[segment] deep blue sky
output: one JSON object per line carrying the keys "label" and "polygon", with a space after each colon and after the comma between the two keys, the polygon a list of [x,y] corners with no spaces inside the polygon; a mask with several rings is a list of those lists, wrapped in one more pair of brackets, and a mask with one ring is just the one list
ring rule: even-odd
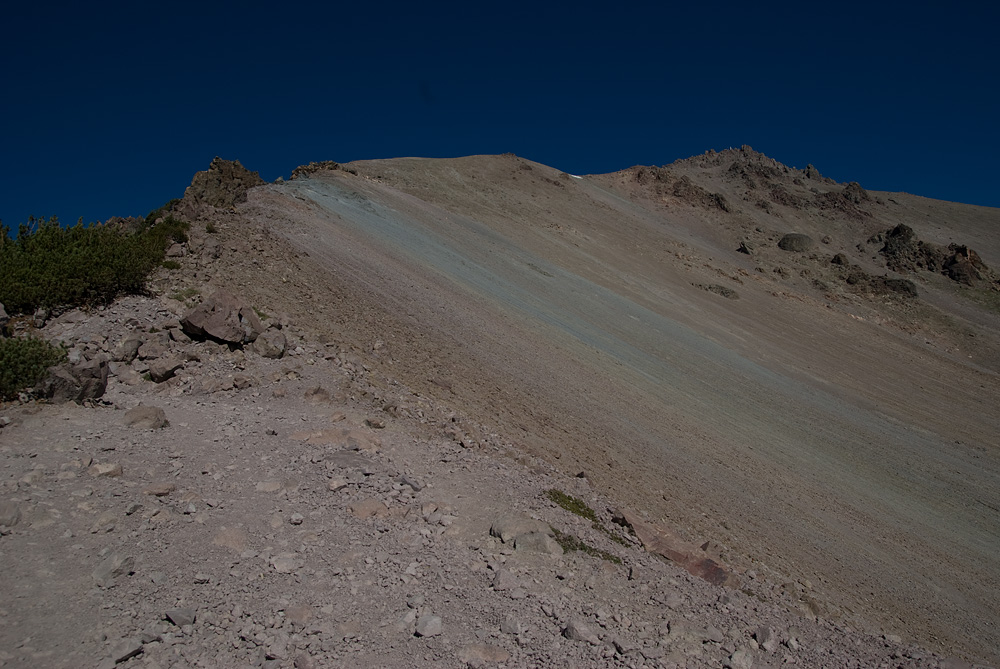
{"label": "deep blue sky", "polygon": [[1,12],[0,32],[3,78],[0,84],[0,221],[13,226],[31,214],[89,221],[120,215],[140,215],[181,194],[193,175],[217,156],[238,160],[270,181],[310,161],[511,152],[576,174],[607,172],[638,164],[663,164],[701,152],[747,144],[791,166],[813,164],[827,176],[881,190],[900,190],[938,198],[1000,207],[1000,56],[996,45],[1000,11],[994,3],[750,3],[727,3],[562,3],[539,9],[512,3],[231,3],[17,3]]}

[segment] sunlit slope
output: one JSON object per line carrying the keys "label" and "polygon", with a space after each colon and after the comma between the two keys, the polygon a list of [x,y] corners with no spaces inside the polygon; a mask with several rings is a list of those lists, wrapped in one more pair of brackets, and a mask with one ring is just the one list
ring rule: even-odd
{"label": "sunlit slope", "polygon": [[[785,574],[808,577],[818,584],[834,610],[854,609],[885,623],[895,620],[963,646],[995,631],[976,620],[997,619],[1000,492],[995,445],[989,441],[1000,429],[993,401],[998,388],[995,374],[964,365],[957,356],[920,347],[913,337],[776,286],[733,255],[728,231],[712,224],[714,212],[688,207],[659,210],[596,179],[580,179],[508,157],[477,157],[452,161],[398,160],[359,165],[360,175],[326,171],[270,189],[256,205],[283,212],[281,230],[318,265],[384,308],[384,336],[394,349],[394,372],[417,389],[434,377],[449,378],[453,404],[571,472],[583,469],[594,484],[612,490],[623,502],[671,522],[691,539],[717,541],[738,564],[763,563]],[[731,301],[701,287],[717,282],[733,287],[740,297]]]}

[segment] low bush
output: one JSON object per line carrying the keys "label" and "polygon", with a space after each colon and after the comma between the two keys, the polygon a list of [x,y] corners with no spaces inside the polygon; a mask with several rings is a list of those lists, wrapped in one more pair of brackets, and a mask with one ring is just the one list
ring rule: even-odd
{"label": "low bush", "polygon": [[163,261],[166,249],[171,243],[186,241],[189,224],[167,215],[160,223],[150,224],[136,219],[137,225],[103,224],[60,226],[57,219],[30,219],[12,236],[6,226],[0,227],[0,301],[10,313],[30,313],[41,307],[49,308],[67,306],[72,307],[110,302],[121,294],[142,292],[148,274]]}
{"label": "low bush", "polygon": [[16,398],[19,392],[35,385],[42,379],[48,367],[57,364],[65,359],[66,351],[39,338],[0,338],[0,400],[8,400]]}

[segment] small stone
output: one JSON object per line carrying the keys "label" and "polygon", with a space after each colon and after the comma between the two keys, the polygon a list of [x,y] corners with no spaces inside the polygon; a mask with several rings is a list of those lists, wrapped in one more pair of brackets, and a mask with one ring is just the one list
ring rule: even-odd
{"label": "small stone", "polygon": [[218,546],[230,549],[237,553],[241,553],[246,550],[249,542],[249,537],[246,531],[236,527],[222,529],[212,538],[212,544]]}
{"label": "small stone", "polygon": [[763,647],[767,652],[773,652],[776,648],[778,644],[778,640],[772,628],[765,626],[760,626],[753,635],[759,646]]}
{"label": "small stone", "polygon": [[293,665],[295,669],[316,669],[316,665],[313,659],[305,653],[300,653],[295,657]]}
{"label": "small stone", "polygon": [[501,632],[505,634],[510,634],[519,635],[523,631],[523,627],[520,621],[512,616],[507,616],[501,624],[500,627]]}
{"label": "small stone", "polygon": [[405,475],[400,478],[400,483],[408,486],[415,492],[421,491],[424,487],[423,483],[418,480]]}
{"label": "small stone", "polygon": [[552,534],[551,528],[544,522],[527,518],[519,515],[513,515],[500,518],[493,522],[490,531],[491,536],[500,538],[503,543],[508,543],[515,539],[519,536],[530,533],[535,533]]}
{"label": "small stone", "polygon": [[161,383],[171,378],[175,375],[176,371],[183,367],[183,361],[176,357],[162,357],[154,359],[149,362],[149,367],[148,372],[152,381],[156,383]]}
{"label": "small stone", "polygon": [[521,579],[507,569],[503,568],[499,570],[494,578],[492,586],[495,591],[507,591],[514,590],[521,587]]}
{"label": "small stone", "polygon": [[211,576],[203,573],[197,573],[193,579],[195,584],[206,584],[211,582]]}
{"label": "small stone", "polygon": [[121,464],[117,463],[97,463],[88,468],[88,472],[91,476],[113,478],[123,476],[123,470]]}
{"label": "small stone", "polygon": [[283,553],[271,558],[271,564],[278,573],[291,573],[302,566],[302,562],[298,555],[291,553]]}
{"label": "small stone", "polygon": [[459,660],[472,667],[480,666],[487,663],[500,663],[505,662],[510,659],[510,653],[504,649],[494,646],[483,644],[469,644],[459,649],[458,654]]}
{"label": "small stone", "polygon": [[515,548],[520,551],[542,553],[555,556],[563,556],[564,550],[552,537],[545,533],[539,532],[530,532],[516,537],[515,542]]}
{"label": "small stone", "polygon": [[375,498],[371,497],[351,504],[349,507],[350,512],[356,517],[360,519],[366,519],[374,517],[383,517],[387,515],[388,509],[382,501]]}
{"label": "small stone", "polygon": [[139,429],[159,429],[168,425],[168,422],[164,410],[158,407],[140,405],[125,412],[124,421],[127,426]]}
{"label": "small stone", "polygon": [[160,497],[168,495],[176,490],[176,485],[168,482],[164,482],[151,485],[143,489],[142,494]]}
{"label": "small stone", "polygon": [[166,611],[164,615],[164,619],[168,620],[178,627],[183,627],[186,625],[193,625],[196,619],[196,610],[192,608],[180,608]]}
{"label": "small stone", "polygon": [[329,480],[327,486],[329,490],[335,492],[341,490],[347,486],[347,482],[342,479],[337,478]]}
{"label": "small stone", "polygon": [[598,637],[586,623],[578,620],[571,620],[563,630],[563,636],[568,639],[576,641],[584,641],[597,646],[600,642]]}
{"label": "small stone", "polygon": [[723,666],[729,669],[749,669],[753,666],[754,660],[753,654],[749,650],[741,649],[734,652]]}
{"label": "small stone", "polygon": [[162,640],[162,634],[154,629],[150,629],[144,631],[139,634],[139,640],[144,644],[154,643]]}
{"label": "small stone", "polygon": [[301,525],[304,520],[304,516],[299,513],[294,513],[289,519],[289,523],[293,525]]}
{"label": "small stone", "polygon": [[94,534],[102,532],[110,532],[114,530],[118,515],[114,510],[109,510],[102,513],[97,519],[90,529],[90,533]]}
{"label": "small stone", "polygon": [[283,333],[279,330],[269,329],[259,336],[253,344],[253,350],[259,355],[265,358],[274,359],[279,359],[283,357],[287,349],[287,339]]}
{"label": "small stone", "polygon": [[429,615],[425,615],[418,618],[415,634],[416,636],[425,637],[437,636],[443,632],[443,625],[440,617]]}
{"label": "small stone", "polygon": [[304,626],[312,620],[313,616],[313,611],[311,607],[307,605],[295,605],[287,608],[285,614],[288,621],[299,626]]}
{"label": "small stone", "polygon": [[256,484],[256,491],[260,492],[271,493],[280,491],[283,487],[281,481],[261,481]]}
{"label": "small stone", "polygon": [[615,637],[612,643],[619,654],[626,655],[640,649],[639,645],[631,641],[619,637]]}
{"label": "small stone", "polygon": [[93,571],[92,575],[95,581],[103,587],[107,587],[119,576],[131,574],[134,566],[134,559],[130,556],[125,556],[115,551]]}
{"label": "small stone", "polygon": [[396,628],[400,631],[410,630],[416,619],[416,611],[411,609],[406,612],[396,623]]}
{"label": "small stone", "polygon": [[112,651],[111,658],[116,665],[140,654],[143,650],[143,643],[137,638],[130,637],[123,640],[116,645]]}
{"label": "small stone", "polygon": [[5,500],[0,502],[0,526],[12,527],[18,524],[21,518],[21,514],[18,504],[12,501]]}

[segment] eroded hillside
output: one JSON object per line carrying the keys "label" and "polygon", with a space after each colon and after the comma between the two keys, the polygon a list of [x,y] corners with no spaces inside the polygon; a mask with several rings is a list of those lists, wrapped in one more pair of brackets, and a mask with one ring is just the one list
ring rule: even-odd
{"label": "eroded hillside", "polygon": [[[663,168],[635,168],[611,175],[579,177],[512,156],[368,161],[302,174],[288,183],[253,189],[230,225],[253,225],[299,250],[301,269],[252,275],[261,292],[279,300],[284,278],[301,285],[289,307],[312,315],[312,326],[347,345],[370,350],[412,387],[453,404],[475,442],[480,426],[510,434],[525,452],[542,456],[567,473],[583,472],[598,487],[743,567],[808,578],[818,585],[814,608],[827,615],[857,617],[959,648],[978,648],[995,634],[998,536],[997,390],[996,290],[988,278],[968,287],[936,271],[894,272],[885,265],[884,234],[903,223],[930,243],[969,245],[987,267],[1000,264],[996,235],[999,212],[833,183],[812,169],[794,171],[747,149],[704,155]],[[788,232],[809,236],[804,246],[783,250],[778,244]]]}

